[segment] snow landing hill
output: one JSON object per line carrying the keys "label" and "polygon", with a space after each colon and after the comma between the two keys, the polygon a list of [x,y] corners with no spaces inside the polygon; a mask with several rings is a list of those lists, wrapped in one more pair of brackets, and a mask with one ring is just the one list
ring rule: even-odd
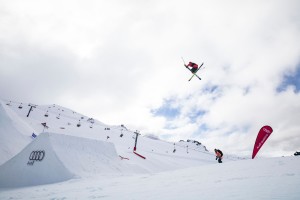
{"label": "snow landing hill", "polygon": [[300,161],[298,157],[275,158],[251,160],[240,160],[235,157],[224,156],[224,164],[218,164],[213,153],[206,150],[205,146],[196,141],[183,141],[175,143],[166,142],[153,137],[138,135],[137,150],[133,150],[137,134],[123,125],[117,126],[110,126],[91,118],[57,105],[44,106],[14,102],[0,101],[0,199],[93,199],[97,198],[112,199],[300,199],[300,176],[299,167]]}

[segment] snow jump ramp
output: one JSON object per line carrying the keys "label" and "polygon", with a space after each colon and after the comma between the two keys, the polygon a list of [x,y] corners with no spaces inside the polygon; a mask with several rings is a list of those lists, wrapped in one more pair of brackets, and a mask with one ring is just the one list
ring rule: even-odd
{"label": "snow jump ramp", "polygon": [[68,180],[74,178],[85,176],[92,176],[96,174],[105,175],[120,173],[129,169],[120,160],[113,144],[107,142],[51,133],[42,133],[18,154],[7,162],[0,166],[0,187],[20,187],[54,183]]}

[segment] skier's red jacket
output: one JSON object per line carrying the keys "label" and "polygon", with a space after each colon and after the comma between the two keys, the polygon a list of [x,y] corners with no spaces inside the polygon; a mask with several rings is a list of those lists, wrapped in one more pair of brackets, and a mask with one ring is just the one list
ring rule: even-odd
{"label": "skier's red jacket", "polygon": [[223,156],[220,150],[215,150],[216,157],[222,158]]}
{"label": "skier's red jacket", "polygon": [[198,68],[198,65],[196,63],[190,62],[189,62],[187,66],[188,67],[189,66],[193,68]]}

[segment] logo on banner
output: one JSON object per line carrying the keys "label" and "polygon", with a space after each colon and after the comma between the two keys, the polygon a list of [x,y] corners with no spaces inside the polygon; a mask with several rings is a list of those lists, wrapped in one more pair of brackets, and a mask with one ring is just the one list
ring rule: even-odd
{"label": "logo on banner", "polygon": [[[263,139],[259,142],[256,148],[258,149],[262,148],[261,147],[267,139],[269,136],[270,135],[266,134]],[[268,131],[270,130],[266,131],[264,132],[270,132]]]}
{"label": "logo on banner", "polygon": [[271,132],[269,129],[265,128],[263,128],[264,132],[268,133],[269,135]]}
{"label": "logo on banner", "polygon": [[28,161],[27,165],[33,165],[35,161],[39,161],[40,162],[44,159],[45,155],[45,151],[43,150],[39,150],[35,151],[32,151],[29,157],[29,161]]}

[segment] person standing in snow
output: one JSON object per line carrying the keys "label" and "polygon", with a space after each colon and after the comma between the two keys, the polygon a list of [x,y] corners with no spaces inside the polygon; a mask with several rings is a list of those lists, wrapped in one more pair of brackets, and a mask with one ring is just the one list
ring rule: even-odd
{"label": "person standing in snow", "polygon": [[190,69],[192,73],[195,73],[198,69],[198,65],[196,63],[190,62],[186,65],[184,66],[187,68],[191,67],[191,69]]}
{"label": "person standing in snow", "polygon": [[218,163],[222,163],[222,159],[223,155],[222,151],[218,149],[214,149],[216,156],[216,160],[218,160]]}

